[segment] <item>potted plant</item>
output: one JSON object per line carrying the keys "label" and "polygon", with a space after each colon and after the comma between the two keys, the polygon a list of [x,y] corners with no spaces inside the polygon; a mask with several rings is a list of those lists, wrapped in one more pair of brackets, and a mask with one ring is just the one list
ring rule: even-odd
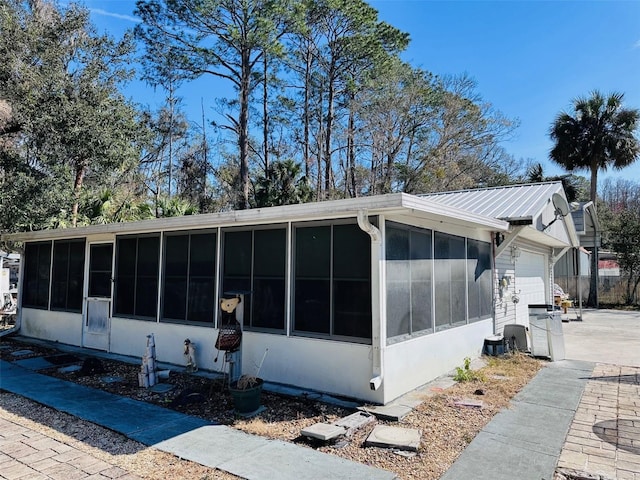
{"label": "potted plant", "polygon": [[233,399],[235,410],[239,413],[244,414],[256,411],[260,406],[261,393],[263,384],[263,380],[259,377],[248,375],[242,375],[237,382],[230,383],[229,390]]}
{"label": "potted plant", "polygon": [[258,375],[269,349],[266,349],[255,375],[242,375],[236,382],[232,382],[229,386],[229,390],[233,399],[235,409],[238,413],[245,414],[253,412],[260,408],[260,403],[262,387],[264,382]]}

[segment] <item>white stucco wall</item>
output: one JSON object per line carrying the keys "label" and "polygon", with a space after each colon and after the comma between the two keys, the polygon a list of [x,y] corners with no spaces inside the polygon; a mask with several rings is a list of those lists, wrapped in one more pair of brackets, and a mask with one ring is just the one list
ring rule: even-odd
{"label": "white stucco wall", "polygon": [[20,334],[25,336],[72,345],[80,346],[82,335],[82,315],[79,313],[52,311],[28,308],[21,308],[21,325]]}
{"label": "white stucco wall", "polygon": [[384,403],[391,401],[408,391],[412,390],[462,365],[465,357],[476,358],[481,354],[484,338],[493,334],[493,318],[420,337],[386,347],[384,353]]}

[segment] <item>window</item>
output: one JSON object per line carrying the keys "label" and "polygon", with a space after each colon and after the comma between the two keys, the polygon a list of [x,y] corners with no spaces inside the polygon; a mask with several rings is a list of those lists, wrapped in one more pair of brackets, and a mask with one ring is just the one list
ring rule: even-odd
{"label": "window", "polygon": [[387,317],[387,336],[390,338],[422,332],[432,331],[432,271],[433,267],[432,252],[432,234],[430,230],[409,227],[388,223],[386,230]]}
{"label": "window", "polygon": [[45,243],[28,243],[25,247],[25,264],[24,281],[23,306],[26,307],[47,309],[49,302],[49,288],[52,245],[50,241]]}
{"label": "window", "polygon": [[492,301],[493,297],[492,288],[491,247],[490,243],[483,242],[471,239],[467,239],[467,269],[468,307],[468,316],[470,322],[477,321],[491,316],[493,307]]}
{"label": "window", "polygon": [[148,236],[118,237],[116,247],[115,314],[120,315],[129,315],[146,318],[155,318],[157,309],[158,274],[159,268],[159,235]]}
{"label": "window", "polygon": [[52,285],[51,298],[51,308],[56,309],[80,312],[82,308],[85,249],[85,244],[84,240],[63,240],[65,241],[54,241],[53,250]]}
{"label": "window", "polygon": [[355,224],[336,224],[328,225],[298,226],[295,232],[294,331],[367,339],[371,339],[371,312],[370,237]]}
{"label": "window", "polygon": [[434,238],[434,273],[436,330],[442,330],[458,325],[466,324],[466,261],[465,238],[435,231]]}
{"label": "window", "polygon": [[245,327],[259,329],[278,330],[283,331],[285,326],[286,228],[271,229],[228,231],[224,233],[223,292],[246,291],[251,293],[245,296],[245,302],[243,307]]}
{"label": "window", "polygon": [[165,240],[164,261],[163,319],[196,322],[213,323],[215,310],[216,237],[216,233],[191,233],[193,234],[167,235]]}
{"label": "window", "polygon": [[113,246],[110,244],[94,244],[90,246],[89,279],[89,286],[88,295],[91,297],[98,297],[111,298],[112,266]]}

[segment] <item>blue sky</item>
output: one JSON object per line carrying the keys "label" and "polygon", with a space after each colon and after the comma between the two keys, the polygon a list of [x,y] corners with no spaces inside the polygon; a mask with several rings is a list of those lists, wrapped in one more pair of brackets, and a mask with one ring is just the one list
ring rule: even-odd
{"label": "blue sky", "polygon": [[[379,11],[381,19],[410,34],[412,43],[402,57],[414,65],[438,75],[466,73],[478,82],[478,91],[484,99],[507,116],[520,122],[513,139],[503,145],[515,158],[543,163],[547,176],[564,172],[547,159],[552,144],[548,136],[549,128],[555,116],[562,110],[571,111],[571,101],[596,89],[606,92],[618,91],[625,93],[625,106],[640,108],[640,0],[618,1],[534,1],[504,0],[500,1],[370,0],[370,4]],[[92,14],[92,20],[99,30],[118,36],[135,25],[132,15],[135,4],[133,0],[84,0]],[[193,120],[200,118],[201,100],[210,106],[213,102],[206,96],[211,90],[199,81],[180,92],[186,108]],[[130,91],[136,101],[154,106],[160,101],[151,90],[135,83]],[[640,181],[640,162],[617,173],[611,171],[598,178],[617,177]],[[587,171],[577,173],[587,176]]]}

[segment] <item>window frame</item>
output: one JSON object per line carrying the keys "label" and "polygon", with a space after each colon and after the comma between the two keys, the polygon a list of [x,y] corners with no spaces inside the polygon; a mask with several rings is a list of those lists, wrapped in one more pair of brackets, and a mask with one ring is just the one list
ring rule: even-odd
{"label": "window frame", "polygon": [[[164,232],[162,240],[161,283],[161,297],[159,317],[161,322],[166,323],[203,326],[215,328],[218,304],[216,300],[216,292],[218,285],[218,248],[220,240],[218,229],[207,229],[205,230],[192,230]],[[213,257],[213,271],[204,278],[211,278],[213,283],[211,294],[212,301],[210,321],[189,320],[189,314],[190,298],[189,294],[192,277],[191,273],[192,247],[192,237],[200,235],[213,235],[214,239],[214,247],[211,253]],[[167,280],[169,277],[167,273],[167,252],[168,254],[167,241],[172,237],[180,237],[185,235],[188,241],[187,248],[186,271],[185,277],[186,285],[184,304],[184,319],[170,318],[165,316],[165,307]],[[204,277],[200,275],[197,277]]]}
{"label": "window frame", "polygon": [[[25,246],[25,268],[23,276],[23,282],[22,287],[23,291],[22,298],[22,307],[43,310],[49,310],[51,291],[51,273],[53,254],[53,241],[46,241],[44,242],[28,242]],[[41,282],[46,282],[47,288],[46,301],[44,305],[39,303],[27,303],[28,299],[27,294],[30,288],[28,285],[29,281],[28,276],[33,273],[36,277],[36,297],[40,296],[38,290],[40,290]],[[49,250],[47,263],[48,265],[46,279],[40,274],[42,267],[41,263],[46,259],[41,259],[41,253],[44,248]],[[37,248],[37,255],[35,271],[31,273],[30,260],[30,256],[34,254],[27,251],[33,248]]]}
{"label": "window frame", "polygon": [[[288,313],[287,308],[287,294],[289,249],[288,238],[289,228],[288,224],[277,223],[279,224],[259,225],[253,225],[245,227],[227,228],[221,229],[220,236],[221,247],[219,284],[221,297],[225,296],[225,290],[224,285],[228,277],[226,270],[227,234],[249,232],[250,237],[249,272],[247,275],[249,283],[248,294],[244,298],[244,305],[237,308],[243,308],[243,329],[251,331],[275,334],[287,334],[287,317]],[[284,263],[282,273],[282,279],[284,286],[282,297],[282,302],[283,316],[281,328],[276,328],[254,325],[255,304],[254,299],[255,284],[257,276],[255,266],[256,260],[255,256],[256,252],[255,234],[259,231],[271,231],[283,231]]]}
{"label": "window frame", "polygon": [[[83,309],[84,297],[84,287],[86,256],[86,245],[87,243],[85,238],[74,238],[74,239],[53,240],[51,267],[49,305],[51,311],[59,311],[81,313]],[[56,252],[56,246],[66,246],[67,257],[65,262],[65,279],[61,280],[64,285],[64,305],[54,305],[54,293],[56,290],[57,277]],[[71,282],[72,252],[72,247],[74,244],[81,245],[81,260],[78,271],[74,272],[74,276],[79,283],[76,293],[78,303],[77,307],[69,307],[70,295],[71,293],[69,287]]]}
{"label": "window frame", "polygon": [[[117,235],[115,241],[115,259],[113,301],[113,317],[122,318],[129,318],[148,321],[157,321],[158,317],[159,303],[159,286],[161,278],[161,263],[162,235],[158,232],[128,235]],[[156,258],[155,281],[155,298],[154,315],[143,315],[137,314],[138,286],[141,276],[138,272],[140,265],[139,244],[141,239],[149,239],[152,238],[157,239],[158,245],[158,255]],[[119,305],[121,274],[120,269],[121,241],[136,239],[136,248],[134,262],[133,287],[133,313],[130,313],[118,311]]]}
{"label": "window frame", "polygon": [[[360,344],[372,344],[373,333],[372,328],[373,313],[372,304],[371,240],[369,234],[361,230],[355,218],[346,218],[292,223],[291,272],[291,291],[290,300],[291,322],[290,330],[292,335],[297,336],[332,340]],[[368,256],[368,279],[367,283],[368,303],[369,307],[368,316],[369,327],[371,332],[369,337],[362,337],[339,335],[335,333],[335,283],[337,279],[334,272],[335,251],[334,246],[335,235],[334,226],[352,225],[368,239],[367,244],[369,249]],[[329,289],[329,333],[324,333],[296,329],[296,292],[297,274],[298,230],[303,228],[326,227],[330,227],[329,250],[329,275],[328,279]],[[377,224],[377,217],[370,217],[369,221],[373,224]]]}

